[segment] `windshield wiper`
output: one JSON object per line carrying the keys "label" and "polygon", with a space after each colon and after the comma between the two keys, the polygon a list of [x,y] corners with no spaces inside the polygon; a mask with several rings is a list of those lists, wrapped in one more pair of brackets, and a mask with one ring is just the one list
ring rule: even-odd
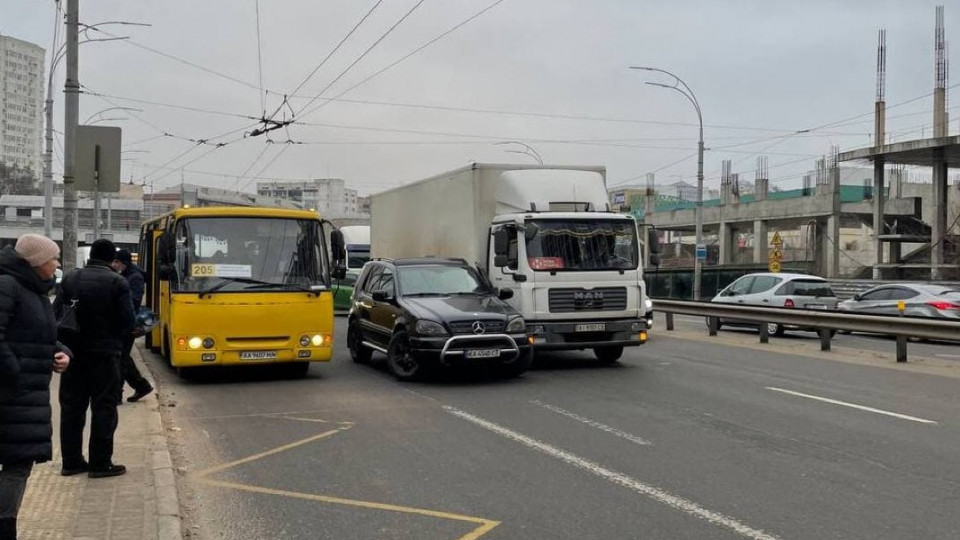
{"label": "windshield wiper", "polygon": [[199,296],[202,299],[204,295],[208,295],[219,290],[227,285],[231,283],[245,283],[261,285],[270,284],[269,282],[249,278],[235,277],[219,277],[224,280],[204,290],[200,291]]}
{"label": "windshield wiper", "polygon": [[406,293],[402,296],[409,297],[416,297],[439,296],[448,296],[448,293],[432,292],[421,292],[417,293]]}
{"label": "windshield wiper", "polygon": [[281,283],[260,281],[245,287],[244,288],[245,290],[272,287],[280,287],[290,289],[294,289],[314,293],[319,292],[303,285],[292,283]]}

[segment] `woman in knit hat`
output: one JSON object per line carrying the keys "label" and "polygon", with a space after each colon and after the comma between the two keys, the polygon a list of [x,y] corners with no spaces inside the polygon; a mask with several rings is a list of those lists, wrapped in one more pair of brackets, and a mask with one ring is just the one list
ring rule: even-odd
{"label": "woman in knit hat", "polygon": [[7,247],[0,251],[0,433],[4,434],[0,442],[0,540],[15,540],[17,533],[17,515],[33,464],[49,461],[52,457],[52,432],[49,387],[52,372],[63,373],[69,362],[69,357],[57,340],[57,326],[48,296],[55,283],[55,272],[59,265],[60,250],[55,242],[42,235],[26,234],[19,238],[14,248]]}

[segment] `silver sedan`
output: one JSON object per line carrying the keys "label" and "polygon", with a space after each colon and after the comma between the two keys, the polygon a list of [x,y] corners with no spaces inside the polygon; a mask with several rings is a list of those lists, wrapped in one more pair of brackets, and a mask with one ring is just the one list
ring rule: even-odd
{"label": "silver sedan", "polygon": [[838,310],[868,314],[899,315],[899,303],[904,302],[904,316],[941,318],[948,319],[960,319],[960,290],[944,286],[919,283],[904,283],[900,284],[889,284],[877,286],[838,304]]}

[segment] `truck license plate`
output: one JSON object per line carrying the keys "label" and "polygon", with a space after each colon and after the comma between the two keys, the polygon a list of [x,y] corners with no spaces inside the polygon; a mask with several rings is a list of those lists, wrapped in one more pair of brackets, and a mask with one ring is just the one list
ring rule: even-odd
{"label": "truck license plate", "polygon": [[466,350],[464,354],[466,358],[492,358],[499,357],[500,353],[499,349],[479,349],[475,350]]}
{"label": "truck license plate", "polygon": [[247,360],[277,359],[277,351],[241,351],[240,354],[240,359]]}
{"label": "truck license plate", "polygon": [[576,332],[588,332],[605,331],[605,323],[595,323],[593,324],[578,324],[574,327]]}

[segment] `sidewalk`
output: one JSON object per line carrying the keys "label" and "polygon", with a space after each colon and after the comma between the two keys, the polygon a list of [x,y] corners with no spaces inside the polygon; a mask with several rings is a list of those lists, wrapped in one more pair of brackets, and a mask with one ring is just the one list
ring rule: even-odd
{"label": "sidewalk", "polygon": [[[127,475],[103,479],[90,479],[85,475],[66,477],[60,476],[59,423],[59,406],[56,399],[60,377],[55,373],[51,387],[53,411],[54,461],[35,465],[18,518],[19,540],[181,540],[181,526],[174,472],[160,416],[156,390],[138,403],[125,403],[119,407],[119,424],[115,437],[114,462],[127,466]],[[151,373],[143,364],[139,347],[135,346],[132,354],[144,376],[153,382]],[[124,388],[125,397],[133,391]]]}

